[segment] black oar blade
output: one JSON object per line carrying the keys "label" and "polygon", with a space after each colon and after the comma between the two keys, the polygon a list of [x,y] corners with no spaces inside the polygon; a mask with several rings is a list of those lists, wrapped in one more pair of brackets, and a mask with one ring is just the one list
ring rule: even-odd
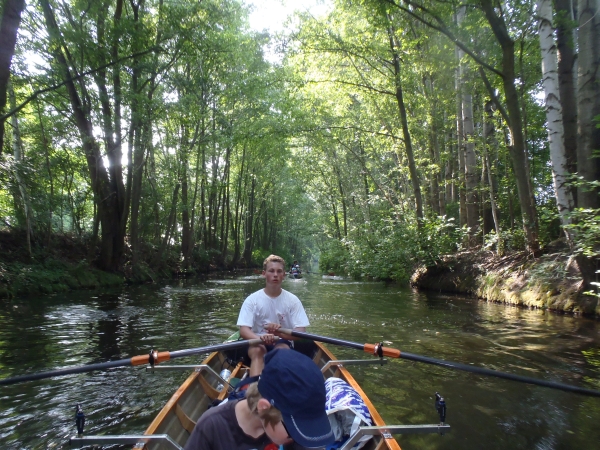
{"label": "black oar blade", "polygon": [[103,363],[92,364],[84,366],[74,367],[54,370],[52,371],[24,375],[0,380],[0,385],[8,385],[22,382],[31,381],[79,373],[89,372],[97,370],[105,370],[111,368],[131,365],[131,359],[124,359],[120,360]]}
{"label": "black oar blade", "polygon": [[[396,349],[382,347],[384,356],[400,358],[439,366],[483,375],[496,377],[529,384],[581,394],[589,396],[600,397],[600,391],[588,389],[562,383],[544,380],[512,374],[470,365],[447,361],[400,351]],[[292,336],[358,349],[372,353],[380,347],[378,345],[368,344],[362,344],[344,340],[285,329],[280,329],[281,332]]]}
{"label": "black oar blade", "polygon": [[[9,385],[18,383],[62,376],[72,374],[89,372],[99,370],[104,370],[117,367],[133,366],[149,363],[149,355],[140,355],[128,359],[124,359],[102,363],[91,364],[82,366],[59,369],[51,371],[32,374],[28,374],[0,380],[0,385]],[[165,352],[155,353],[156,356],[155,361],[157,363],[176,358],[201,354],[244,347],[252,344],[256,344],[261,342],[258,338],[251,340],[243,340],[218,344],[214,345],[171,352]]]}

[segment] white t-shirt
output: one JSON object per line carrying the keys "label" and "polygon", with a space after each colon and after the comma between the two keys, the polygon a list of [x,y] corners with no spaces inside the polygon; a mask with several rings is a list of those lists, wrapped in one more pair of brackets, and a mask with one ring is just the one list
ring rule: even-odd
{"label": "white t-shirt", "polygon": [[268,334],[264,327],[268,323],[280,324],[282,328],[294,329],[300,327],[305,327],[309,326],[309,321],[301,301],[293,294],[283,289],[280,295],[275,298],[269,297],[262,289],[248,296],[244,302],[241,308],[237,323],[238,326],[246,326],[251,327],[252,331],[257,335]]}

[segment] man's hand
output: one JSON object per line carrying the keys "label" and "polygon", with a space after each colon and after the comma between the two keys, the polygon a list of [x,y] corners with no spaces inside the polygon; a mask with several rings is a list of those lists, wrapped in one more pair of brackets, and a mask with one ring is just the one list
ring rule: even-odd
{"label": "man's hand", "polygon": [[271,334],[275,334],[277,336],[279,335],[277,331],[281,328],[281,325],[279,324],[271,323],[267,323],[264,327],[264,328],[267,332]]}
{"label": "man's hand", "polygon": [[276,337],[274,334],[262,334],[264,335],[260,335],[260,338],[265,345],[273,345]]}

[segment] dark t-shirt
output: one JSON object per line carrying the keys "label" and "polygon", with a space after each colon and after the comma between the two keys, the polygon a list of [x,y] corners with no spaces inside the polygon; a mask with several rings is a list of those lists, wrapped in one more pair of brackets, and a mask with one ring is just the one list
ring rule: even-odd
{"label": "dark t-shirt", "polygon": [[[231,450],[235,449],[244,450],[269,450],[267,447],[271,442],[269,438],[264,434],[258,438],[254,438],[245,434],[238,424],[235,414],[235,406],[239,400],[229,401],[223,405],[211,408],[201,416],[196,425],[185,446],[185,450]],[[279,447],[271,445],[271,449]]]}
{"label": "dark t-shirt", "polygon": [[[273,444],[265,434],[256,439],[245,434],[238,424],[235,414],[235,405],[241,400],[231,400],[224,404],[210,409],[201,416],[196,425],[185,446],[184,450],[264,450],[279,449],[279,446]],[[285,446],[285,450],[308,450],[296,443],[294,443]]]}

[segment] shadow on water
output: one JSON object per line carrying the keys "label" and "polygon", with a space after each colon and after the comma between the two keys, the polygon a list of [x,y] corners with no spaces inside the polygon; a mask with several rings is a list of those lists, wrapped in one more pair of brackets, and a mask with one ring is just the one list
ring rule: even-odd
{"label": "shadow on water", "polygon": [[[600,389],[600,322],[482,302],[458,297],[426,294],[383,283],[369,283],[309,275],[299,280],[286,280],[283,287],[301,297],[311,321],[310,332],[358,342],[379,342],[412,353],[591,388]],[[103,293],[80,292],[28,300],[0,307],[0,369],[3,377],[126,358],[156,349],[160,351],[192,348],[220,342],[236,330],[235,321],[244,298],[265,283],[260,276],[233,276],[186,280],[162,286],[139,286]],[[388,423],[403,424],[437,423],[438,418],[434,409],[434,392],[442,392],[448,404],[447,422],[453,427],[447,436],[428,435],[398,436],[399,444],[405,449],[545,449],[596,449],[600,440],[600,400],[404,360],[392,360],[385,366],[356,366],[349,368]],[[61,448],[75,432],[74,406],[81,402],[87,415],[86,434],[140,434],[187,375],[174,373],[147,374],[143,367],[127,367],[0,387],[0,439],[2,450]],[[339,359],[361,359],[367,356],[349,348],[329,346]],[[175,361],[182,364],[200,362],[202,355]]]}

